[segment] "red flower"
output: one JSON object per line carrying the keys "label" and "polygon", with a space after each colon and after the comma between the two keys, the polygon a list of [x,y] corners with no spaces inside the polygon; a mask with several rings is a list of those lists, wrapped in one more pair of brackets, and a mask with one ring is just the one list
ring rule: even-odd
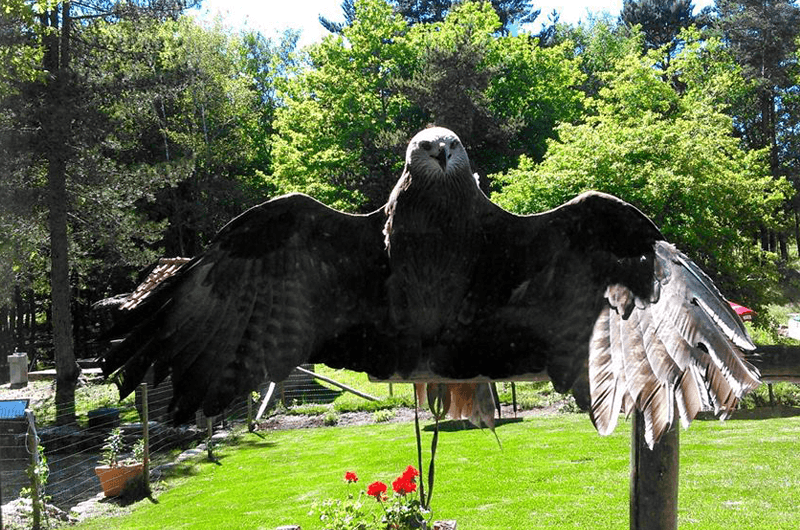
{"label": "red flower", "polygon": [[407,481],[413,483],[415,482],[415,477],[419,476],[419,471],[414,468],[413,466],[409,465],[403,473],[402,478]]}
{"label": "red flower", "polygon": [[358,477],[357,476],[354,472],[349,472],[349,471],[345,473],[345,477],[344,478],[346,482],[350,483],[354,483],[358,481]]}
{"label": "red flower", "polygon": [[373,483],[368,486],[367,493],[369,496],[373,496],[380,501],[382,494],[386,492],[387,488],[386,484],[379,481]]}
{"label": "red flower", "polygon": [[397,494],[404,495],[416,491],[416,485],[413,481],[414,478],[410,479],[404,475],[397,478],[392,484],[393,489]]}

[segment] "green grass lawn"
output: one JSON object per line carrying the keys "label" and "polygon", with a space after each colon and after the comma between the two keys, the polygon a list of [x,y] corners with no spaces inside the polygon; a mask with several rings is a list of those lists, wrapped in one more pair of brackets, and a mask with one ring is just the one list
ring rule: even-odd
{"label": "green grass lawn", "polygon": [[[568,414],[503,424],[497,430],[502,448],[487,430],[446,430],[440,438],[433,508],[436,519],[456,519],[462,529],[628,528],[629,423],[622,423],[611,437],[598,437],[586,415]],[[241,528],[246,529],[271,529],[284,524],[299,524],[306,530],[321,528],[317,519],[308,513],[314,502],[329,497],[341,498],[377,479],[389,483],[409,464],[416,464],[414,434],[412,424],[384,424],[355,427],[340,427],[267,433],[265,440],[247,433],[237,446],[221,448],[221,465],[199,461],[157,495],[157,504],[144,499],[111,520],[109,515],[74,527],[81,529]],[[681,472],[679,525],[683,528],[800,529],[800,451],[800,417],[742,421],[696,421],[688,431],[681,432]],[[344,471],[356,471],[361,480],[354,489],[343,482]],[[426,445],[432,433],[424,432]]]}

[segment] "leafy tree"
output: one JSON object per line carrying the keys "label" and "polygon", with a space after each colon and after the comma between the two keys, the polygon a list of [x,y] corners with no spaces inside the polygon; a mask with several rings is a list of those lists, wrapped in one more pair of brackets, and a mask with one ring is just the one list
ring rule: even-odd
{"label": "leafy tree", "polygon": [[721,0],[717,2],[718,24],[724,38],[744,67],[745,75],[757,81],[759,93],[758,126],[750,130],[743,131],[750,147],[755,148],[769,147],[771,151],[771,163],[773,171],[777,171],[776,126],[775,104],[781,90],[791,85],[790,71],[795,59],[794,52],[797,48],[796,40],[800,32],[800,9],[790,0],[765,2],[752,0]]}
{"label": "leafy tree", "polygon": [[344,16],[344,22],[338,22],[332,21],[320,15],[318,18],[321,25],[328,31],[335,34],[341,34],[344,28],[352,24],[355,19],[355,0],[343,0],[341,5]]}
{"label": "leafy tree", "polygon": [[349,208],[374,208],[382,205],[402,169],[403,155],[409,136],[428,122],[455,129],[472,153],[471,159],[482,174],[504,168],[519,152],[533,152],[539,158],[557,120],[574,120],[581,112],[582,94],[573,87],[582,81],[569,45],[542,50],[526,35],[515,37],[499,35],[500,21],[489,3],[467,2],[452,10],[443,22],[409,26],[383,1],[356,2],[356,18],[340,38],[332,36],[309,51],[309,66],[289,82],[282,98],[287,105],[278,112],[275,145],[275,170],[268,180],[279,192],[305,191],[328,203]]}
{"label": "leafy tree", "polygon": [[[28,62],[11,62],[11,71],[24,74],[16,78],[8,70],[2,75],[3,121],[8,127],[2,148],[4,169],[10,169],[15,174],[10,180],[19,186],[6,188],[5,192],[25,196],[30,200],[32,215],[24,221],[13,211],[3,211],[4,223],[23,228],[18,234],[32,237],[15,247],[38,251],[49,258],[50,318],[52,325],[57,374],[56,397],[58,421],[68,423],[74,422],[74,388],[77,377],[72,330],[71,258],[76,257],[69,246],[76,241],[71,232],[86,219],[76,215],[76,195],[82,191],[92,190],[92,179],[116,173],[105,160],[102,143],[110,129],[110,119],[99,110],[120,94],[120,86],[102,72],[91,68],[96,65],[95,29],[102,20],[114,21],[126,18],[143,21],[151,17],[162,18],[176,15],[178,7],[170,2],[113,4],[102,2],[91,5],[53,2],[27,3],[12,1],[7,11],[16,17],[12,24],[18,58]],[[37,236],[40,230],[24,230],[46,218],[48,239],[42,242]],[[109,199],[118,206],[119,193],[94,193],[88,203]],[[11,264],[17,268],[32,265],[34,260],[29,259]],[[18,259],[21,254],[17,251],[5,255],[11,259]]]}
{"label": "leafy tree", "polygon": [[177,185],[160,190],[153,201],[142,208],[152,219],[169,221],[162,243],[168,255],[195,255],[223,224],[259,198],[259,177],[255,177],[257,166],[270,164],[269,134],[276,105],[270,72],[258,67],[256,61],[272,59],[271,44],[255,35],[240,37],[229,34],[219,26],[203,28],[188,17],[160,24],[152,34],[144,36],[157,51],[150,75],[180,82],[162,86],[160,92],[149,94],[148,112],[140,112],[134,107],[124,106],[114,111],[130,122],[128,142],[133,146],[146,146],[147,153],[138,153],[134,158],[160,163],[182,160],[192,162],[186,167],[187,175]]}
{"label": "leafy tree", "polygon": [[278,86],[289,74],[294,65],[294,54],[299,36],[299,32],[287,29],[277,43],[257,32],[250,32],[242,35],[240,44],[241,64],[238,69],[252,80],[250,90],[256,99],[255,104],[257,119],[247,124],[251,127],[244,133],[254,143],[255,155],[251,163],[253,171],[270,172],[272,165],[272,136],[275,132],[274,123],[277,110],[282,104],[278,96]]}
{"label": "leafy tree", "polygon": [[[679,96],[653,67],[658,55],[632,53],[621,59],[605,76],[607,84],[593,102],[596,114],[579,125],[562,124],[558,128],[558,140],[551,140],[545,159],[540,165],[523,156],[517,169],[495,177],[506,185],[493,197],[503,205],[521,213],[535,212],[553,207],[586,190],[593,189],[612,193],[636,205],[655,221],[665,235],[703,265],[728,295],[760,307],[767,300],[769,268],[761,265],[764,257],[752,243],[752,235],[761,222],[777,227],[776,208],[790,192],[785,181],[770,179],[763,152],[743,150],[732,132],[732,119],[722,113],[721,95],[712,88],[719,84],[725,89],[743,91],[732,57],[725,56],[717,42],[707,57],[708,47],[693,44],[676,57],[669,73],[680,76],[689,89]],[[724,60],[726,68],[716,65]]]}
{"label": "leafy tree", "polygon": [[303,191],[331,205],[345,209],[373,208],[382,205],[402,167],[402,153],[410,131],[417,130],[422,124],[422,117],[411,108],[406,98],[392,88],[393,79],[411,74],[415,51],[406,37],[408,26],[385,2],[378,0],[356,2],[356,21],[343,29],[343,36],[330,36],[308,50],[308,63],[280,89],[279,96],[285,105],[278,110],[275,125],[277,132],[274,141],[275,166],[267,181],[277,193]]}
{"label": "leafy tree", "polygon": [[[775,176],[784,175],[786,170],[777,138],[790,130],[791,114],[783,110],[783,95],[792,89],[791,72],[795,64],[795,52],[800,31],[800,9],[793,0],[765,1],[747,0],[720,0],[716,2],[717,24],[723,38],[729,45],[744,68],[745,74],[757,83],[750,105],[738,108],[736,125],[747,146],[753,149],[768,148],[771,173]],[[766,249],[774,249],[774,233],[764,229],[762,233],[762,246]],[[785,236],[779,233],[780,248],[783,259],[788,259]]]}
{"label": "leafy tree", "polygon": [[546,139],[551,136],[556,122],[576,120],[582,110],[583,94],[574,88],[583,81],[575,59],[571,57],[571,45],[564,44],[550,48],[541,48],[528,36],[496,36],[500,21],[488,4],[466,3],[452,12],[442,24],[415,26],[410,36],[421,53],[413,76],[399,84],[400,90],[425,113],[431,122],[451,128],[462,138],[479,173],[494,172],[507,166],[509,160],[524,152],[538,159],[544,154]]}
{"label": "leafy tree", "polygon": [[[452,129],[458,135],[471,153],[478,153],[480,148],[489,145],[502,145],[518,131],[518,124],[500,120],[492,110],[488,89],[493,79],[499,72],[498,56],[495,52],[497,45],[495,35],[501,23],[489,4],[471,2],[454,9],[443,23],[416,25],[409,37],[418,53],[417,64],[412,77],[396,82],[400,91],[425,113],[429,122]],[[473,163],[482,168],[486,161],[473,154]]]}
{"label": "leafy tree", "polygon": [[577,25],[555,24],[551,31],[547,32],[545,47],[560,45],[570,45],[571,54],[577,61],[579,69],[583,76],[583,81],[577,86],[587,96],[594,97],[605,84],[603,73],[611,70],[618,60],[631,53],[640,53],[644,48],[644,38],[641,31],[632,31],[622,26],[607,13],[598,17],[592,17],[584,23]]}
{"label": "leafy tree", "polygon": [[663,48],[665,52],[663,66],[667,66],[670,58],[675,52],[678,46],[678,36],[681,30],[688,27],[696,22],[692,0],[625,0],[620,15],[620,22],[628,27],[639,25],[644,36],[646,49],[651,50]]}
{"label": "leafy tree", "polygon": [[[400,14],[410,25],[443,22],[448,14],[462,2],[452,0],[391,0],[396,13]],[[532,0],[491,0],[490,2],[501,23],[501,28],[504,34],[510,33],[512,26],[533,22],[540,15],[540,10],[531,8]],[[344,16],[344,22],[334,22],[320,15],[319,19],[324,28],[333,33],[341,34],[344,27],[349,26],[355,19],[355,0],[343,0],[342,9]]]}

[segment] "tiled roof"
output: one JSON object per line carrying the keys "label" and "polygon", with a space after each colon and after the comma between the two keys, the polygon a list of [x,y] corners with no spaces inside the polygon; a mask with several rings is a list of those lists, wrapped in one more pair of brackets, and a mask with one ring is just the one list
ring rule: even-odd
{"label": "tiled roof", "polygon": [[177,272],[191,258],[185,258],[177,257],[175,258],[161,258],[158,263],[145,280],[131,293],[120,307],[122,309],[133,309],[154,290],[157,285]]}

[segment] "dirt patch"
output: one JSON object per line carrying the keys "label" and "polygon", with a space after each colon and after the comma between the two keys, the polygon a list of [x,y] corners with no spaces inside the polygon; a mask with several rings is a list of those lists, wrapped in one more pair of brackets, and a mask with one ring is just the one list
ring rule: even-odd
{"label": "dirt patch", "polygon": [[[284,430],[325,427],[326,414],[310,415],[277,414],[259,423],[259,430]],[[374,413],[368,412],[350,412],[337,414],[336,426],[347,426],[366,425],[378,423],[402,423],[414,421],[414,408],[399,407],[391,410],[395,413],[387,420],[376,423]],[[529,410],[518,410],[515,416],[512,406],[501,405],[501,422],[508,419],[538,416],[548,416],[558,414],[563,404],[558,403],[546,407]],[[419,416],[420,422],[429,423],[434,420],[431,413],[426,409],[420,411]],[[466,429],[468,422],[463,420]]]}
{"label": "dirt patch", "polygon": [[29,407],[35,408],[43,403],[55,394],[55,381],[29,381],[26,387],[12,389],[10,383],[0,385],[0,399],[5,400],[26,399],[30,399]]}

